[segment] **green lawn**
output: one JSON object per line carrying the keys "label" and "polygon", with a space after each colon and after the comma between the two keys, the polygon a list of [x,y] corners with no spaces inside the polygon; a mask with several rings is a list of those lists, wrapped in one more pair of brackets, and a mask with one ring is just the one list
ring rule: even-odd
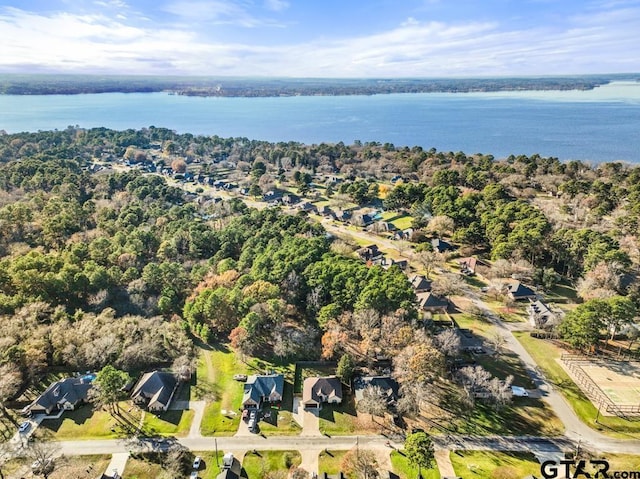
{"label": "green lawn", "polygon": [[[205,410],[201,428],[202,434],[206,436],[219,435],[233,435],[237,430],[240,419],[239,410],[241,406],[243,391],[243,383],[233,380],[233,374],[249,374],[250,371],[244,363],[239,360],[231,349],[224,345],[220,345],[215,349],[201,348],[198,366],[198,381],[196,386],[197,396],[208,400]],[[222,410],[238,413],[234,415],[223,415]]]}
{"label": "green lawn", "polygon": [[[216,463],[216,456],[214,451],[193,451],[194,456],[199,456],[201,459],[201,465],[199,471],[199,479],[215,479],[221,470]],[[223,451],[218,451],[218,463],[221,468],[222,465],[222,460],[224,453]]]}
{"label": "green lawn", "polygon": [[126,403],[122,403],[121,408],[122,417],[117,419],[112,417],[110,413],[101,410],[95,411],[91,405],[85,405],[73,411],[67,411],[58,419],[44,419],[39,427],[51,431],[55,440],[73,440],[110,439],[119,437],[124,433],[124,427],[137,428],[140,415],[137,409],[133,407],[131,413],[127,412],[130,406]]}
{"label": "green lawn", "polygon": [[456,475],[464,479],[474,479],[478,478],[489,479],[511,479],[522,478],[528,475],[533,475],[537,477],[540,473],[540,465],[532,453],[522,452],[465,451],[452,451],[450,455],[451,459]]}
{"label": "green lawn", "polygon": [[[320,411],[319,429],[321,433],[331,436],[337,435],[370,434],[376,434],[380,432],[380,425],[371,421],[371,416],[365,414],[358,417],[355,405],[355,397],[348,393],[343,399],[343,403],[336,405],[324,405]],[[376,418],[376,422],[382,422],[383,418]]]}
{"label": "green lawn", "polygon": [[[392,472],[398,475],[402,479],[413,479],[417,478],[418,470],[409,465],[408,459],[406,457],[401,451],[392,451],[391,456]],[[440,474],[434,460],[434,467],[431,469],[421,469],[421,479],[440,479]]]}
{"label": "green lawn", "polygon": [[161,465],[141,459],[130,457],[128,460],[123,474],[123,478],[128,479],[171,479],[168,473],[164,472]]}
{"label": "green lawn", "polygon": [[319,476],[322,477],[324,473],[331,474],[336,474],[340,473],[340,466],[344,456],[349,451],[342,451],[326,450],[321,452],[319,456]]}
{"label": "green lawn", "polygon": [[400,230],[404,230],[411,227],[413,222],[413,218],[409,215],[398,216],[397,218],[390,221],[396,228]]}
{"label": "green lawn", "polygon": [[260,432],[268,436],[281,435],[299,435],[302,430],[301,426],[294,420],[291,411],[281,410],[280,411],[271,408],[271,419],[263,419],[259,424]]}
{"label": "green lawn", "polygon": [[628,421],[619,417],[600,416],[598,426],[594,423],[597,413],[596,408],[564,370],[559,362],[562,350],[549,340],[538,339],[531,337],[527,332],[514,332],[514,334],[544,372],[546,377],[564,396],[571,405],[578,416],[583,422],[593,428],[613,437],[625,438],[640,433],[640,421]]}
{"label": "green lawn", "polygon": [[[292,388],[295,372],[295,365],[291,363],[277,363],[254,358],[248,359],[246,363],[241,360],[229,346],[222,344],[214,347],[201,347],[197,375],[198,379],[195,388],[198,397],[207,399],[203,420],[201,424],[201,431],[204,436],[232,435],[237,431],[240,420],[240,411],[243,393],[243,383],[233,379],[234,374],[263,374],[271,371],[283,374],[285,378],[285,388],[282,409],[288,411],[292,410]],[[265,425],[265,433],[276,434],[298,434],[297,424],[290,419],[290,414],[283,414],[282,430],[271,429],[270,425]]]}
{"label": "green lawn", "polygon": [[298,466],[301,462],[301,454],[297,451],[255,451],[258,453],[247,452],[244,457],[242,464],[243,468],[247,475],[248,479],[261,479],[266,472],[283,471],[288,471],[292,465]]}
{"label": "green lawn", "polygon": [[194,415],[194,410],[169,410],[158,415],[152,413],[146,412],[144,418],[142,431],[145,435],[152,436],[170,436],[183,437],[188,434]]}

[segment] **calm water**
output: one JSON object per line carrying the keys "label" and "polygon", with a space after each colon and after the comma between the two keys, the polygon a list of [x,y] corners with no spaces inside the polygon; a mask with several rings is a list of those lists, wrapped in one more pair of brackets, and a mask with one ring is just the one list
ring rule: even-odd
{"label": "calm water", "polygon": [[446,151],[492,154],[498,158],[513,154],[539,154],[567,160],[575,159],[597,161],[623,160],[640,163],[640,83],[617,82],[591,91],[475,93],[448,94],[444,93],[333,97],[237,98],[203,98],[178,96],[161,93],[30,96],[0,96],[0,130],[11,132],[63,129],[70,125],[89,127],[103,126],[114,129],[139,128],[151,126],[165,127],[184,133],[238,137],[272,141],[298,141],[307,143],[368,141],[391,142],[397,146],[414,145]]}

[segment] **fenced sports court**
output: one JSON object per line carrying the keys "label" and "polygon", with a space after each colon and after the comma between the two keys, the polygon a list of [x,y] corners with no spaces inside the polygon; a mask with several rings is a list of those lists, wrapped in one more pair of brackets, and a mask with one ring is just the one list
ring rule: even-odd
{"label": "fenced sports court", "polygon": [[617,361],[609,359],[568,354],[563,354],[561,360],[572,377],[595,406],[600,409],[600,415],[613,415],[629,419],[640,420],[640,362],[634,361]]}

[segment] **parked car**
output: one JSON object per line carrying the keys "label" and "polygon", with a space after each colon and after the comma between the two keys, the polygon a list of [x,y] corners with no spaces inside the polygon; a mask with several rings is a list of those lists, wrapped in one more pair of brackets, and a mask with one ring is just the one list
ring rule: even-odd
{"label": "parked car", "polygon": [[245,409],[242,412],[242,416],[241,416],[243,420],[247,421],[249,417],[249,410]]}
{"label": "parked car", "polygon": [[248,377],[244,374],[235,374],[233,377],[233,379],[237,381],[246,382]]}
{"label": "parked car", "polygon": [[198,479],[198,472],[196,471],[192,471],[189,477],[189,479]]}
{"label": "parked car", "polygon": [[30,422],[26,421],[24,422],[22,422],[19,427],[18,430],[20,433],[25,432],[30,428],[31,424]]}
{"label": "parked car", "polygon": [[196,456],[193,463],[193,469],[197,470],[200,468],[201,462],[201,458],[200,456]]}

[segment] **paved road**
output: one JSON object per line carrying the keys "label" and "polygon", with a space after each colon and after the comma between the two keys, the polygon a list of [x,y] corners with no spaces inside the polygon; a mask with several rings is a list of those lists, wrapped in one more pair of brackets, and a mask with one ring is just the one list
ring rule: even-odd
{"label": "paved road", "polygon": [[581,442],[586,447],[605,452],[615,452],[638,453],[640,449],[640,438],[632,437],[628,439],[616,439],[606,436],[591,428],[580,420],[562,394],[558,391],[546,379],[531,356],[513,334],[513,326],[505,324],[497,315],[490,310],[474,291],[469,290],[465,293],[479,307],[484,310],[487,317],[505,337],[507,347],[519,356],[529,375],[540,392],[543,400],[548,403],[565,426],[565,436],[575,442]]}

